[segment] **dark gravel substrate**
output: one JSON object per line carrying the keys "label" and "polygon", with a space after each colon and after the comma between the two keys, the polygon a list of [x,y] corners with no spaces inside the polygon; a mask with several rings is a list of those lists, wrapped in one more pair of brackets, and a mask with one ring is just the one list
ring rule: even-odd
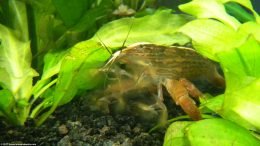
{"label": "dark gravel substrate", "polygon": [[[162,146],[164,137],[165,129],[158,130],[151,133],[147,132],[156,124],[154,122],[147,120],[143,120],[128,113],[115,114],[111,115],[95,111],[96,112],[91,111],[89,106],[85,100],[85,98],[77,98],[68,104],[58,108],[52,116],[42,125],[38,127],[32,126],[33,122],[29,120],[24,127],[9,127],[1,122],[0,129],[0,145],[7,144],[30,144],[43,145],[78,146],[143,146]],[[169,97],[165,97],[165,101],[169,114],[169,118],[183,114],[179,107],[174,104]],[[205,89],[201,88],[203,92],[208,91],[214,91],[209,86]]]}
{"label": "dark gravel substrate", "polygon": [[151,127],[146,125],[151,125],[138,120],[136,117],[130,115],[124,114],[115,115],[103,114],[104,113],[90,111],[80,100],[76,100],[66,105],[59,108],[42,126],[38,127],[30,126],[32,122],[28,122],[25,127],[8,127],[1,123],[0,130],[0,144],[8,143],[17,144],[28,143],[26,144],[49,145],[63,145],[70,146],[68,145],[101,146],[117,146],[121,145],[126,146],[161,146],[163,143],[164,134],[165,130],[159,130],[152,133],[147,133]]}

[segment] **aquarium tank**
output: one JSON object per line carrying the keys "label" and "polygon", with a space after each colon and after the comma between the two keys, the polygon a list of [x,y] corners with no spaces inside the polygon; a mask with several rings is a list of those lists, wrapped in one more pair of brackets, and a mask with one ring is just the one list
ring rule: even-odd
{"label": "aquarium tank", "polygon": [[[204,146],[211,145],[217,146],[228,145],[246,145],[255,146],[260,145],[260,48],[260,4],[258,0],[76,0],[72,1],[60,0],[0,0],[0,109],[1,133],[0,144],[19,144],[84,145],[161,145],[167,146],[180,145]],[[112,118],[100,127],[95,119],[103,119],[97,116]],[[129,130],[128,134],[124,133],[120,140],[115,140],[120,129]],[[46,133],[54,139],[46,140],[42,137],[48,137]],[[108,126],[112,123],[118,123],[112,128]],[[47,132],[39,133],[49,129],[55,132]],[[123,119],[117,118],[123,115],[128,117]],[[131,124],[131,120],[140,124]],[[74,135],[83,131],[78,137]],[[126,124],[130,127],[123,126],[119,124]]]}

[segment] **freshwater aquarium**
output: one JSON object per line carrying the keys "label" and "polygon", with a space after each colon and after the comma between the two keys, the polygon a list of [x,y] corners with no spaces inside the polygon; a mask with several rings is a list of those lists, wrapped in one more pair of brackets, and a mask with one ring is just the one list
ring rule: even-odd
{"label": "freshwater aquarium", "polygon": [[260,21],[259,13],[260,3],[256,0],[81,0],[68,1],[64,0],[0,0],[0,145],[13,145],[108,146],[206,146],[210,145],[217,146],[242,146],[246,145],[255,146],[260,145]]}

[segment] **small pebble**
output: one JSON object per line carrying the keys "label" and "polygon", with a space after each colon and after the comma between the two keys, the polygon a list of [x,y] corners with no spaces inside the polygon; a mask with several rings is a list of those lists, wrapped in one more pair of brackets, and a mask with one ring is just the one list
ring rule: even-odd
{"label": "small pebble", "polygon": [[59,134],[64,135],[68,133],[68,127],[67,129],[66,125],[62,124],[62,125],[58,127]]}
{"label": "small pebble", "polygon": [[82,126],[82,123],[79,121],[67,121],[67,123],[66,124],[69,129],[73,129],[78,128]]}
{"label": "small pebble", "polygon": [[133,130],[134,133],[137,134],[141,132],[141,131],[140,127],[134,127]]}
{"label": "small pebble", "polygon": [[72,144],[71,144],[69,136],[66,135],[66,136],[61,139],[58,143],[57,145],[60,146],[72,146]]}
{"label": "small pebble", "polygon": [[101,130],[100,128],[100,133],[103,135],[107,135],[105,134],[109,133],[110,128],[108,126],[104,126],[104,128],[103,126]]}

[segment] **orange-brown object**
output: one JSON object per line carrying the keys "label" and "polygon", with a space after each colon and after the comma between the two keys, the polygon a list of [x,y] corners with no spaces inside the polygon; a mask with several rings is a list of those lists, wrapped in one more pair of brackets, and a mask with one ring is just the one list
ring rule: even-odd
{"label": "orange-brown object", "polygon": [[167,90],[170,94],[173,99],[176,103],[178,105],[180,105],[185,112],[186,113],[194,120],[199,120],[201,119],[201,115],[199,110],[196,105],[194,100],[189,97],[189,94],[197,98],[203,94],[192,84],[192,83],[185,79],[178,80],[180,81],[170,79],[166,79],[164,84]]}
{"label": "orange-brown object", "polygon": [[[194,50],[190,48],[174,46],[169,47],[167,46],[162,46],[146,43],[138,43],[130,46],[116,53],[108,62],[105,68],[109,68],[117,64],[120,65],[124,64],[124,69],[131,75],[131,79],[135,81],[137,85],[143,83],[147,84],[157,85],[158,89],[158,98],[162,97],[162,93],[161,85],[165,86],[167,90],[170,94],[177,105],[180,105],[183,109],[193,120],[197,120],[201,119],[200,111],[196,106],[195,102],[191,99],[189,95],[197,99],[202,94],[189,80],[205,79],[214,85],[218,87],[225,87],[225,82],[223,78],[217,71],[215,63],[208,59],[203,57]],[[115,71],[120,73],[120,70]]]}

